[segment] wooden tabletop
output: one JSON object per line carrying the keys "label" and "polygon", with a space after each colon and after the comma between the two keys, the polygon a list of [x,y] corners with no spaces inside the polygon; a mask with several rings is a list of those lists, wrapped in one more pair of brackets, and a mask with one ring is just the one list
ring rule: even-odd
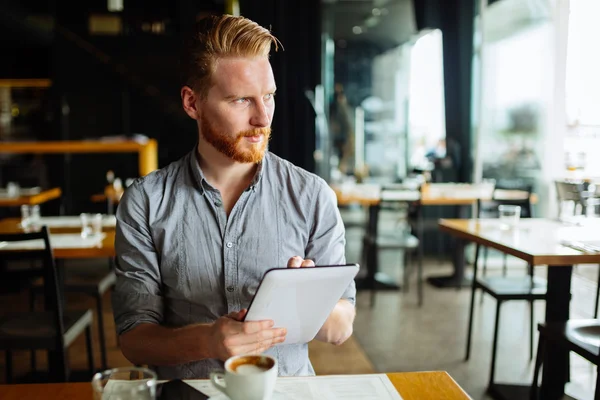
{"label": "wooden tabletop", "polygon": [[[394,386],[404,400],[466,400],[471,399],[446,372],[440,371],[429,372],[388,373],[387,375]],[[0,385],[0,399],[5,400],[19,400],[23,399],[34,400],[59,400],[90,400],[93,396],[91,383],[82,383],[40,384]]]}
{"label": "wooden tabletop", "polygon": [[51,188],[53,189],[44,190],[39,193],[30,195],[21,195],[17,197],[0,197],[0,207],[12,207],[24,205],[36,205],[41,204],[54,199],[59,198],[62,194],[61,188]]}
{"label": "wooden tabletop", "polygon": [[[475,204],[478,200],[492,200],[491,193],[486,194],[479,186],[472,184],[429,184],[423,186],[420,195],[420,203],[425,206],[432,206],[447,205],[452,206],[471,205]],[[377,184],[343,184],[339,185],[330,185],[337,197],[338,205],[359,204],[365,206],[372,206],[381,203],[381,185]],[[494,198],[500,200],[519,200],[527,196],[527,192],[516,190],[494,190]],[[536,194],[531,194],[531,202],[535,204],[538,200]]]}
{"label": "wooden tabletop", "polygon": [[71,141],[50,141],[28,142],[0,142],[0,153],[16,153],[37,154],[60,153],[129,153],[133,152],[139,154],[138,167],[140,176],[144,176],[158,168],[157,141],[154,139],[149,139],[145,141],[125,140],[114,139],[116,140],[93,140]]}
{"label": "wooden tabletop", "polygon": [[[55,259],[93,258],[108,258],[116,256],[114,243],[115,241],[115,227],[103,227],[103,233],[106,235],[98,246],[94,247],[80,248],[54,248],[53,250]],[[24,229],[20,225],[20,220],[15,218],[8,218],[0,221],[0,233],[24,233]],[[81,228],[75,227],[57,227],[51,229],[51,233],[77,233],[81,231]],[[31,231],[32,228],[27,230]]]}
{"label": "wooden tabletop", "polygon": [[585,263],[600,263],[600,254],[585,253],[560,244],[567,240],[600,241],[600,220],[596,221],[591,220],[587,225],[577,226],[548,219],[531,219],[527,218],[519,221],[515,229],[504,229],[498,219],[443,219],[439,221],[440,229],[464,239],[490,247],[512,255],[534,265],[569,265]]}

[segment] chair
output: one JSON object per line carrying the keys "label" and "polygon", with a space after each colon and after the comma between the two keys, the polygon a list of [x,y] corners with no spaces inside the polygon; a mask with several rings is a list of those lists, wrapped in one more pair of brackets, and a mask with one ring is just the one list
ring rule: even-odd
{"label": "chair", "polygon": [[[538,324],[539,338],[533,380],[530,393],[530,399],[534,400],[538,399],[538,390],[539,370],[543,363],[543,359],[550,344],[564,348],[579,355],[597,366],[600,365],[600,348],[598,344],[600,341],[600,320],[595,319],[591,320],[571,320],[563,322],[542,323]],[[600,400],[600,369],[598,369],[597,381],[595,391],[594,400]]]}
{"label": "chair", "polygon": [[[561,181],[555,181],[555,185],[557,194],[558,208],[558,218],[560,219],[563,215],[563,205],[568,202],[573,204],[574,215],[581,215],[586,216],[588,207],[597,207],[597,197],[598,189],[595,185],[592,191],[588,191],[585,183]],[[600,297],[600,273],[599,271],[594,311],[594,318],[598,318],[598,313]],[[580,208],[580,214],[576,211]]]}
{"label": "chair", "polygon": [[[409,285],[409,269],[412,264],[411,253],[419,248],[420,240],[411,233],[415,231],[414,222],[419,211],[418,201],[395,200],[385,200],[387,192],[394,192],[405,191],[409,193],[416,193],[414,189],[406,189],[399,185],[382,186],[381,196],[382,200],[378,205],[369,207],[370,216],[363,240],[363,261],[367,267],[368,275],[371,279],[370,286],[371,292],[370,305],[375,306],[375,280],[379,266],[379,250],[403,250],[404,261],[403,287],[408,293]],[[400,219],[399,229],[395,229],[393,233],[381,234],[379,230],[379,219],[381,210],[389,210],[398,211],[405,214],[404,218]],[[417,288],[418,304],[422,306],[423,298],[422,275],[422,260],[419,251],[418,264],[418,275]]]}
{"label": "chair", "polygon": [[[499,215],[498,207],[501,205],[513,205],[521,207],[521,218],[533,218],[533,208],[531,202],[532,185],[528,185],[521,187],[517,190],[522,193],[522,197],[516,198],[513,196],[506,196],[507,191],[515,190],[515,188],[497,185],[494,190],[492,199],[488,201],[477,200],[477,218],[497,218]],[[485,276],[487,272],[487,264],[488,248],[483,246],[483,263],[482,276]],[[503,252],[503,265],[502,272],[505,277],[507,273],[507,254]],[[477,257],[473,263],[478,263]]]}
{"label": "chair", "polygon": [[19,251],[0,251],[0,258],[5,261],[38,260],[42,262],[42,271],[44,283],[45,310],[41,312],[32,312],[10,313],[0,317],[0,350],[5,350],[6,360],[6,383],[12,383],[12,351],[17,350],[44,349],[49,351],[49,371],[55,380],[63,382],[69,380],[70,372],[67,362],[67,349],[85,330],[90,376],[94,371],[94,363],[92,347],[92,336],[91,329],[93,321],[92,310],[64,311],[64,298],[61,288],[61,284],[50,244],[48,228],[44,226],[39,232],[19,234],[0,234],[0,241],[7,242],[42,240],[44,244],[44,248]]}
{"label": "chair", "polygon": [[[560,219],[563,214],[563,210],[565,203],[572,203],[574,207],[574,214],[587,215],[588,198],[592,197],[592,193],[586,191],[584,183],[561,181],[555,181],[555,186],[557,195],[558,209],[558,218]],[[580,213],[576,212],[579,207]]]}
{"label": "chair", "polygon": [[[533,346],[534,312],[533,301],[538,300],[546,300],[547,284],[546,280],[534,276],[533,269],[533,265],[528,265],[528,275],[521,277],[477,277],[478,267],[475,263],[472,283],[470,308],[465,361],[469,360],[470,355],[473,321],[475,296],[475,292],[477,288],[495,298],[497,302],[492,353],[492,357],[489,382],[489,387],[493,386],[494,380],[500,315],[501,307],[504,301],[521,300],[530,301],[530,321],[531,325],[530,336],[530,359],[533,359]],[[477,259],[480,247],[476,247],[476,259]]]}
{"label": "chair", "polygon": [[[102,369],[108,369],[106,344],[103,313],[103,297],[107,291],[113,289],[116,283],[116,275],[111,266],[110,270],[98,271],[88,267],[83,267],[82,270],[73,271],[74,267],[69,267],[65,272],[64,293],[80,293],[88,295],[94,298],[96,302],[96,310],[98,321],[98,330],[100,346],[101,364]],[[43,283],[40,279],[34,282],[30,292],[30,310],[34,310],[36,296],[42,293],[43,289]],[[31,367],[35,369],[35,362],[33,362]],[[35,358],[32,351],[32,359],[35,360]]]}

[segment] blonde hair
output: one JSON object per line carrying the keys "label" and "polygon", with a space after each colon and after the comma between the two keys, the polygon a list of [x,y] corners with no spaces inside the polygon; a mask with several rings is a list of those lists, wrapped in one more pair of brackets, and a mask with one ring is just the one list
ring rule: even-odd
{"label": "blonde hair", "polygon": [[192,32],[184,44],[180,62],[181,72],[181,85],[190,87],[203,98],[205,99],[211,86],[211,79],[217,60],[224,57],[268,57],[273,44],[276,52],[282,43],[267,29],[253,21],[243,17],[237,17],[229,15],[211,16],[202,19],[195,23]]}

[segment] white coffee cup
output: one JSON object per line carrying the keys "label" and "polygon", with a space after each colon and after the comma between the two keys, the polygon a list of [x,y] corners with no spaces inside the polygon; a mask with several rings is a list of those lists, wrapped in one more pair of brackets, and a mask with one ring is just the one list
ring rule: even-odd
{"label": "white coffee cup", "polygon": [[225,372],[212,372],[210,375],[211,382],[217,389],[224,393],[232,400],[270,400],[273,393],[277,377],[278,366],[275,358],[265,355],[241,355],[229,358],[225,363]]}

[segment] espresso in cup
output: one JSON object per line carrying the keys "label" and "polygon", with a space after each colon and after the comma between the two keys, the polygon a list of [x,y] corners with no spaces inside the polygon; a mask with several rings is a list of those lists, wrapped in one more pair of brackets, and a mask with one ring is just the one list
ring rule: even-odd
{"label": "espresso in cup", "polygon": [[270,400],[275,386],[277,375],[277,361],[272,357],[265,355],[241,355],[229,358],[225,363],[225,372],[214,372],[210,374],[211,381],[216,388],[224,393],[232,400]]}
{"label": "espresso in cup", "polygon": [[251,356],[242,356],[234,359],[229,366],[229,369],[233,372],[242,375],[248,375],[252,374],[261,373],[267,371],[275,366],[275,362],[272,358],[258,355],[253,355]]}

